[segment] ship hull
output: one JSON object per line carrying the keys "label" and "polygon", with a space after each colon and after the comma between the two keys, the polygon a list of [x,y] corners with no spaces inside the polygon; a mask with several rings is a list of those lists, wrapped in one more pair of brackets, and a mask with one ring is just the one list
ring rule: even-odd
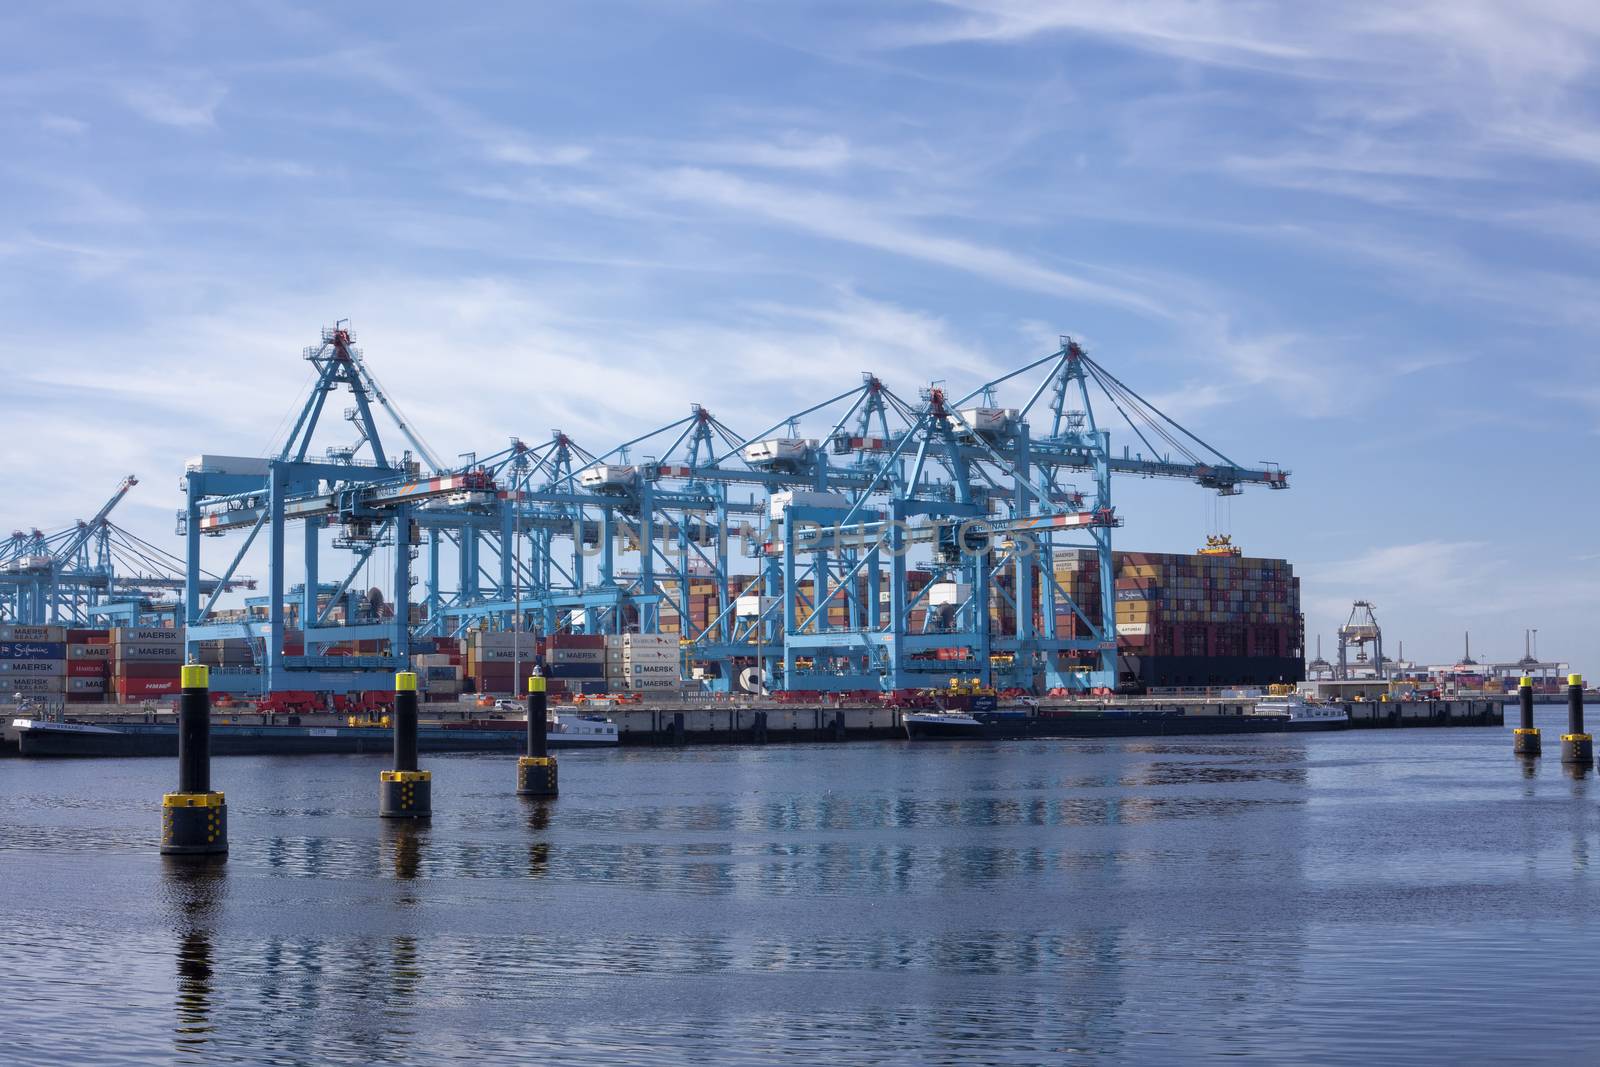
{"label": "ship hull", "polygon": [[[386,753],[393,750],[393,737],[389,729],[368,727],[239,726],[213,724],[210,730],[210,747],[213,756]],[[44,758],[108,757],[176,757],[178,748],[175,724],[132,724],[86,731],[53,729],[46,724],[17,731],[20,756]],[[525,730],[430,728],[418,729],[418,751],[423,753],[483,751],[520,752],[524,749]],[[616,740],[568,739],[552,733],[547,740],[551,750],[592,747],[616,747]]]}

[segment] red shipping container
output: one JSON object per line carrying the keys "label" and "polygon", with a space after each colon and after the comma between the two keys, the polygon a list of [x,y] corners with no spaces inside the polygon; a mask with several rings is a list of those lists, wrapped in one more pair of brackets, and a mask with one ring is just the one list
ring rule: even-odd
{"label": "red shipping container", "polygon": [[109,631],[105,629],[98,629],[72,628],[67,630],[66,642],[70,644],[106,644],[110,643]]}
{"label": "red shipping container", "polygon": [[66,665],[66,677],[105,677],[108,672],[108,661],[103,660],[67,660]]}
{"label": "red shipping container", "polygon": [[547,644],[551,649],[560,648],[606,648],[606,642],[605,635],[589,635],[553,634],[547,640]]}
{"label": "red shipping container", "polygon": [[146,698],[177,694],[179,690],[178,677],[162,678],[117,677],[115,691],[118,701],[140,700]]}
{"label": "red shipping container", "polygon": [[66,703],[72,704],[103,703],[106,695],[102,692],[86,692],[84,693],[65,693],[64,698]]}
{"label": "red shipping container", "polygon": [[117,661],[113,673],[120,677],[147,679],[175,679],[179,677],[182,664],[175,662],[153,661]]}

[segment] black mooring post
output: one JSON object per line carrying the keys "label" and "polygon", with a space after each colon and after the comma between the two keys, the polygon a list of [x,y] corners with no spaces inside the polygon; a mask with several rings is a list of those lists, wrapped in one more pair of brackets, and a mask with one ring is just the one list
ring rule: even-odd
{"label": "black mooring post", "polygon": [[419,770],[417,754],[418,706],[417,674],[408,671],[396,673],[393,721],[393,769],[380,772],[380,817],[418,819],[431,817],[431,772]]}
{"label": "black mooring post", "polygon": [[558,767],[555,758],[549,755],[547,714],[548,710],[547,681],[537,666],[527,682],[527,721],[526,732],[527,754],[518,760],[516,794],[527,797],[553,797],[558,795]]}
{"label": "black mooring post", "polygon": [[527,755],[531,757],[548,757],[548,697],[546,680],[537,672],[528,679],[526,741]]}
{"label": "black mooring post", "polygon": [[397,675],[394,710],[395,714],[393,729],[393,755],[394,769],[398,771],[418,771],[417,741],[418,721],[418,695],[415,688],[402,688],[401,676]]}
{"label": "black mooring post", "polygon": [[[197,672],[188,667],[182,669],[182,685],[179,696],[178,725],[179,793],[197,794],[210,792],[209,701],[208,668],[201,666]],[[198,684],[190,685],[191,680],[195,680]]]}
{"label": "black mooring post", "polygon": [[1593,762],[1593,744],[1591,735],[1584,731],[1584,696],[1582,675],[1570,674],[1568,680],[1568,732],[1562,736],[1562,763],[1586,766]]}
{"label": "black mooring post", "polygon": [[177,792],[164,795],[161,852],[168,855],[213,855],[228,851],[225,796],[210,789],[209,702],[209,671],[205,665],[188,664],[181,667],[178,723],[179,787]]}
{"label": "black mooring post", "polygon": [[1520,718],[1519,726],[1514,730],[1514,753],[1523,756],[1539,756],[1541,752],[1541,743],[1540,732],[1534,725],[1533,683],[1531,677],[1521,677],[1518,691]]}

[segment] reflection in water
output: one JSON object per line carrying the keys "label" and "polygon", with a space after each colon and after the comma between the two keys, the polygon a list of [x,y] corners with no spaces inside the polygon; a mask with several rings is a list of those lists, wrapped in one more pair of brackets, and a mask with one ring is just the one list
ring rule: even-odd
{"label": "reflection in water", "polygon": [[528,846],[528,873],[530,878],[539,878],[548,874],[550,862],[550,845],[543,837],[549,829],[551,816],[551,801],[547,798],[528,798],[528,825],[535,838]]}
{"label": "reflection in water", "polygon": [[391,859],[393,877],[404,888],[394,896],[394,902],[401,907],[413,907],[418,903],[419,897],[414,884],[419,877],[423,847],[427,841],[429,829],[425,821],[402,819],[383,819],[381,836]]}
{"label": "reflection in water", "polygon": [[163,857],[167,897],[175,912],[177,989],[174,1045],[177,1051],[187,1055],[200,1056],[212,1035],[212,998],[214,971],[211,924],[226,892],[226,856],[221,856]]}
{"label": "reflection in water", "polygon": [[[1571,937],[1573,926],[1600,913],[1592,888],[1593,786],[1528,762],[1516,774],[1494,732],[1432,731],[1414,741],[1379,732],[1305,740],[1017,744],[957,748],[830,745],[598,754],[583,785],[555,804],[512,800],[499,760],[452,759],[453,795],[473,798],[424,825],[371,818],[370,760],[230,761],[230,786],[286,797],[261,834],[238,834],[229,869],[174,862],[152,892],[153,859],[114,842],[148,838],[147,814],[71,805],[106,784],[102,768],[51,767],[47,778],[19,760],[0,773],[0,803],[27,833],[0,836],[0,868],[17,900],[73,900],[45,918],[20,910],[0,948],[0,972],[24,973],[47,1036],[9,1033],[5,1061],[90,1063],[112,1032],[120,1062],[393,1064],[592,1060],[636,1063],[867,1062],[880,1063],[1195,1062],[1223,1057],[1361,1063],[1516,1058],[1527,1050],[1497,1012],[1463,1010],[1461,1004],[1508,1004],[1575,1047],[1590,1037],[1582,976],[1600,965],[1600,940]],[[89,848],[58,855],[53,830],[84,823]],[[129,761],[127,796],[155,792]],[[6,864],[8,840],[34,850],[30,862]]]}

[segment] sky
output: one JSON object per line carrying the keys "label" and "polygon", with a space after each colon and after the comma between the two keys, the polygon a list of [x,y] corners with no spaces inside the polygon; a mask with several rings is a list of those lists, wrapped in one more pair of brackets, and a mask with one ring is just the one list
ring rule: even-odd
{"label": "sky", "polygon": [[[1600,250],[1600,6],[1551,0],[1306,4],[993,0],[857,3],[200,4],[67,3],[0,8],[0,360],[0,528],[58,528],[92,513],[127,472],[141,476],[118,520],[170,548],[184,459],[200,452],[263,455],[296,411],[310,372],[300,353],[324,325],[349,317],[374,371],[439,453],[489,452],[562,429],[594,451],[704,406],[741,433],[856,385],[868,369],[906,398],[936,379],[968,387],[1047,353],[1068,333],[1122,379],[1240,463],[1273,460],[1291,471],[1292,490],[1233,498],[1227,528],[1248,554],[1289,558],[1302,579],[1308,634],[1330,640],[1356,597],[1375,601],[1391,651],[1428,662],[1454,659],[1470,629],[1475,657],[1515,659],[1535,626],[1541,655],[1599,667],[1596,422],[1600,407],[1595,254]],[[1209,531],[1205,492],[1180,482],[1119,483],[1119,548],[1191,552]]]}

